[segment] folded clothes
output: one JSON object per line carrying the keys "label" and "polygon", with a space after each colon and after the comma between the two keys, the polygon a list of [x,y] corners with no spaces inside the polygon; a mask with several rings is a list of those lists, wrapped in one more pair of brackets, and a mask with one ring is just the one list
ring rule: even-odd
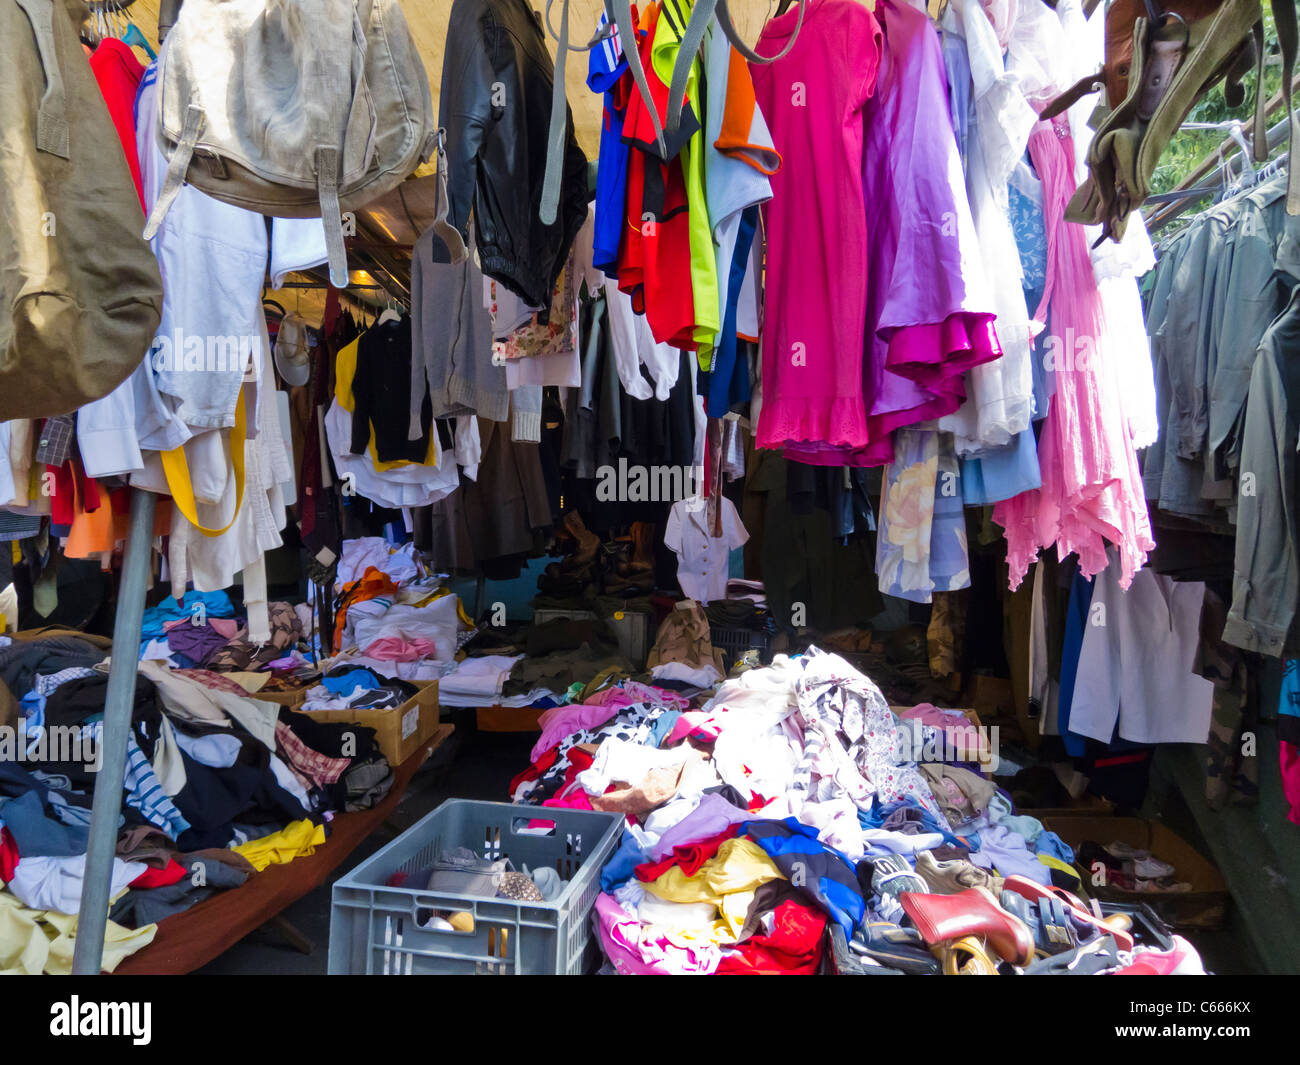
{"label": "folded clothes", "polygon": [[307,820],[301,820],[289,824],[279,831],[230,849],[243,856],[258,872],[273,864],[287,864],[296,858],[314,853],[316,847],[324,844],[326,839],[324,826]]}
{"label": "folded clothes", "polygon": [[398,635],[376,639],[361,649],[364,654],[375,659],[390,661],[412,662],[436,656],[436,648],[433,640],[420,637],[403,638]]}
{"label": "folded clothes", "polygon": [[497,697],[501,695],[506,681],[515,665],[523,659],[522,655],[488,655],[475,658],[468,658],[456,664],[455,668],[441,677],[439,681],[439,698],[458,697],[486,700],[463,705],[493,705]]}

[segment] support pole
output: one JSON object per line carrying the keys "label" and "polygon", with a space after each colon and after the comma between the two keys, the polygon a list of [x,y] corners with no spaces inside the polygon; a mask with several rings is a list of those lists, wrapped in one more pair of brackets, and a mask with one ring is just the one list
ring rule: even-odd
{"label": "support pole", "polygon": [[155,508],[155,494],[134,488],[131,494],[130,522],[117,601],[110,669],[106,692],[99,756],[100,766],[95,782],[86,861],[75,942],[72,972],[76,975],[98,975],[101,971],[113,863],[121,805],[127,746],[134,695]]}

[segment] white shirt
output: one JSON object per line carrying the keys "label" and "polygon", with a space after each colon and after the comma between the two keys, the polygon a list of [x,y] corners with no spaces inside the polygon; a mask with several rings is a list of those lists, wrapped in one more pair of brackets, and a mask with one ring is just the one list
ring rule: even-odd
{"label": "white shirt", "polygon": [[[680,366],[679,350],[668,344],[656,343],[646,318],[633,310],[631,297],[619,290],[615,281],[607,280],[604,285],[610,331],[610,341],[615,365],[620,381],[628,395],[636,399],[648,399],[652,394],[660,401],[666,400],[677,380]],[[645,364],[655,384],[653,393],[640,371],[641,364]]]}
{"label": "white shirt", "polygon": [[677,501],[671,509],[664,536],[664,544],[678,555],[678,580],[684,595],[702,603],[726,598],[730,550],[744,545],[749,537],[733,504],[725,496],[720,499],[722,536],[717,539],[709,535],[706,500],[698,498]]}
{"label": "white shirt", "polygon": [[1203,582],[1177,582],[1146,569],[1138,571],[1127,593],[1119,589],[1120,567],[1113,562],[1097,575],[1081,648],[1076,684],[1069,714],[1069,731],[1110,743],[1117,721],[1119,737],[1137,743],[1206,743],[1211,719],[1213,688],[1212,682],[1191,672],[1200,637],[1200,619],[1205,587]]}

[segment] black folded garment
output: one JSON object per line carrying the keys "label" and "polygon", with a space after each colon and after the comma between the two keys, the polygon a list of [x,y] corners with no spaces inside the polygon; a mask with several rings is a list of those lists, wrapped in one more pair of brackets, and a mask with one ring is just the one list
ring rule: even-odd
{"label": "black folded garment", "polygon": [[751,599],[724,599],[709,602],[704,609],[711,624],[723,627],[744,628],[760,630],[765,627],[768,615],[766,609],[757,608]]}

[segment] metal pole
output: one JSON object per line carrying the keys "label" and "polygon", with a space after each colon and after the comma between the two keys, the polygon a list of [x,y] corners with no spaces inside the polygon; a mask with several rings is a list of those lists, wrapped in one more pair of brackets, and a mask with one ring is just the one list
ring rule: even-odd
{"label": "metal pole", "polygon": [[130,522],[117,601],[109,677],[107,685],[99,757],[99,770],[95,782],[88,845],[76,936],[72,972],[76,975],[96,975],[101,972],[112,869],[122,797],[128,735],[133,704],[155,508],[155,494],[134,488],[131,494]]}

